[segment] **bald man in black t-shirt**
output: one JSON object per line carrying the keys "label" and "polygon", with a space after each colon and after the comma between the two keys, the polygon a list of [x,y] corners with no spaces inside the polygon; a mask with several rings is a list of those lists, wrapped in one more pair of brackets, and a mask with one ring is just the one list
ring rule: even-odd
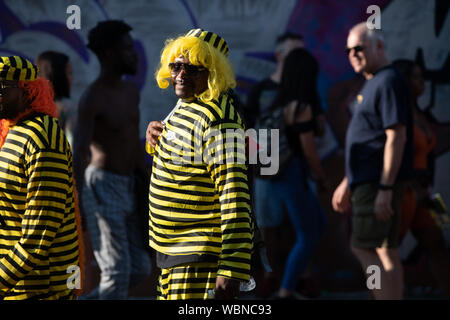
{"label": "bald man in black t-shirt", "polygon": [[400,207],[405,189],[405,182],[411,176],[412,158],[412,116],[408,101],[409,93],[404,79],[390,64],[386,56],[382,34],[377,30],[369,30],[364,22],[353,27],[350,31],[347,40],[347,50],[350,62],[356,73],[361,73],[367,81],[354,102],[353,115],[346,135],[346,176],[333,194],[332,205],[337,212],[346,212],[353,205],[351,245],[353,252],[359,260],[365,273],[369,271],[369,267],[378,266],[380,271],[379,282],[373,282],[375,288],[372,292],[375,299],[401,299],[403,294],[403,274],[401,260],[397,250],[399,245],[398,236],[400,225]]}

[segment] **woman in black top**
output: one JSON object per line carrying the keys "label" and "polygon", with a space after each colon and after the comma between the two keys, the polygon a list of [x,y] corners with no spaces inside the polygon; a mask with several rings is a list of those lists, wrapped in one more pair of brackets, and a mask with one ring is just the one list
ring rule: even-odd
{"label": "woman in black top", "polygon": [[270,242],[270,230],[281,225],[283,212],[281,208],[285,207],[296,235],[296,241],[288,256],[285,266],[281,287],[278,293],[278,298],[300,298],[294,291],[301,275],[305,271],[318,242],[324,231],[326,216],[308,182],[309,177],[317,183],[319,188],[326,188],[327,180],[318,155],[314,139],[315,120],[313,111],[319,104],[318,94],[316,86],[318,71],[318,64],[312,55],[304,49],[300,48],[290,52],[285,59],[279,89],[269,110],[283,109],[289,144],[295,154],[276,177],[256,177],[254,184],[255,213],[268,245],[269,253],[273,246]]}

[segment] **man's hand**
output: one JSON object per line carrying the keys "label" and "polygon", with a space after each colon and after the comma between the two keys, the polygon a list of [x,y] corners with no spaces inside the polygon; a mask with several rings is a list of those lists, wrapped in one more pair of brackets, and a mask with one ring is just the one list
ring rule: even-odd
{"label": "man's hand", "polygon": [[340,213],[344,213],[350,209],[351,203],[350,197],[351,197],[350,191],[347,184],[347,180],[345,177],[340,184],[336,189],[334,192],[332,199],[332,206],[334,210]]}
{"label": "man's hand", "polygon": [[156,148],[155,147],[165,125],[162,121],[153,121],[149,123],[149,124],[146,131],[146,140],[149,145],[154,148]]}
{"label": "man's hand", "polygon": [[379,190],[379,191],[375,200],[375,207],[374,209],[376,218],[380,221],[388,221],[393,216],[394,212],[392,208],[392,190]]}
{"label": "man's hand", "polygon": [[240,289],[240,281],[228,278],[218,276],[216,279],[215,298],[215,299],[220,300],[230,300],[235,298],[238,296]]}

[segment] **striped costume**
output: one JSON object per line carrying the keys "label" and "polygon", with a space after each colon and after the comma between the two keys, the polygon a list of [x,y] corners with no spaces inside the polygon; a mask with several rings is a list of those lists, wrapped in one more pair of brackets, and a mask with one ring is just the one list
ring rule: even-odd
{"label": "striped costume", "polygon": [[0,57],[0,79],[8,80],[10,81],[14,80],[21,81],[33,81],[37,79],[38,75],[38,68],[32,63],[26,59],[19,56],[12,56],[8,57]]}
{"label": "striped costume", "polygon": [[[246,281],[250,279],[250,264],[252,245],[253,227],[250,215],[250,198],[244,152],[238,152],[238,146],[243,145],[243,122],[233,106],[233,100],[225,93],[217,100],[213,100],[207,104],[198,101],[190,102],[178,101],[178,107],[168,120],[155,150],[147,145],[147,151],[154,155],[149,198],[150,202],[150,224],[149,228],[150,244],[157,252],[157,264],[162,270],[158,285],[159,299],[208,299],[208,290],[215,287],[216,275]],[[242,140],[227,140],[233,135]]]}
{"label": "striped costume", "polygon": [[76,284],[72,279],[76,272],[78,264],[78,238],[75,217],[72,172],[72,157],[69,145],[56,119],[47,115],[33,113],[10,128],[5,142],[0,151],[0,296],[7,300],[32,299],[68,299],[73,298],[72,290]]}

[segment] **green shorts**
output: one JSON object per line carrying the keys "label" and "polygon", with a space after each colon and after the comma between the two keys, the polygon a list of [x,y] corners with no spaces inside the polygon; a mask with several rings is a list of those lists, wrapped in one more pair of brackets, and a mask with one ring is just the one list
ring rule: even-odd
{"label": "green shorts", "polygon": [[387,221],[379,221],[376,217],[374,211],[374,204],[378,191],[378,183],[368,183],[357,186],[352,192],[352,208],[353,212],[352,219],[352,226],[351,243],[354,248],[397,248],[399,245],[399,238],[401,219],[401,206],[407,184],[406,182],[399,182],[394,185],[393,194],[392,206],[394,213],[393,217]]}

